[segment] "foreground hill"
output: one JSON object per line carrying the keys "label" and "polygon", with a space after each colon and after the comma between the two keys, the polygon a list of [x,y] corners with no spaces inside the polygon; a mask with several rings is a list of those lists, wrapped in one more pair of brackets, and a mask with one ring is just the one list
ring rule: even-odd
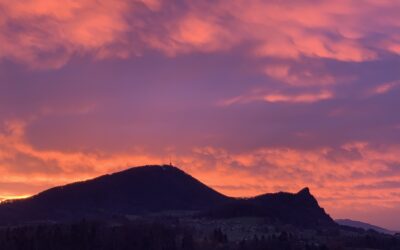
{"label": "foreground hill", "polygon": [[296,194],[284,193],[268,194],[246,199],[238,199],[226,196],[212,189],[176,167],[165,166],[146,166],[133,168],[109,175],[105,175],[94,179],[53,188],[40,193],[29,198],[5,203],[0,205],[0,224],[10,224],[33,221],[52,220],[56,221],[65,220],[76,220],[82,218],[103,218],[108,216],[129,214],[144,215],[151,213],[167,211],[198,211],[207,216],[216,217],[263,217],[276,221],[305,226],[334,225],[333,221],[318,204],[307,188]]}

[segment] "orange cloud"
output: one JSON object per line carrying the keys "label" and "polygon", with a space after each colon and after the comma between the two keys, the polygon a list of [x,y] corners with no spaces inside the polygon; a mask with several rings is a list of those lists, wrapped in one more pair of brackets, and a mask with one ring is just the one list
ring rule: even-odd
{"label": "orange cloud", "polygon": [[264,100],[268,102],[284,102],[305,103],[311,103],[320,101],[330,99],[333,97],[333,93],[329,91],[321,91],[323,92],[313,93],[307,93],[291,95],[279,94],[269,94],[264,96]]}

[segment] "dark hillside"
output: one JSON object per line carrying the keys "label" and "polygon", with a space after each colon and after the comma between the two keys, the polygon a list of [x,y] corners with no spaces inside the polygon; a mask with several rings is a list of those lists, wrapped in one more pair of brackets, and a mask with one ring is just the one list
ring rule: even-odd
{"label": "dark hillside", "polygon": [[30,198],[0,205],[0,220],[6,221],[47,220],[72,219],[76,217],[108,215],[113,214],[137,214],[173,210],[200,210],[219,205],[231,199],[213,190],[179,169],[171,166],[145,166],[133,168],[120,172],[103,176],[90,180],[53,188],[40,193]]}
{"label": "dark hillside", "polygon": [[78,220],[84,218],[108,218],[118,215],[143,215],[160,212],[171,211],[187,211],[198,212],[209,217],[220,218],[243,217],[262,217],[274,222],[281,222],[295,225],[308,226],[323,226],[336,225],[333,221],[318,204],[307,188],[295,194],[285,193],[266,194],[246,199],[231,198],[217,192],[176,167],[165,165],[161,166],[146,166],[133,168],[113,174],[101,176],[94,179],[70,184],[53,188],[26,199],[9,202],[0,205],[0,224],[11,224],[38,221],[51,221]]}

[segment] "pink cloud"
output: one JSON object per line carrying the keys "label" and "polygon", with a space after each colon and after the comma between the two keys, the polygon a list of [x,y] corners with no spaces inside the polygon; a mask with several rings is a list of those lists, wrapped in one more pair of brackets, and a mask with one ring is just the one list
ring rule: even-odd
{"label": "pink cloud", "polygon": [[278,80],[289,85],[296,86],[322,86],[331,85],[335,84],[339,82],[348,82],[352,80],[352,77],[335,76],[328,72],[324,65],[315,63],[313,64],[309,63],[305,65],[300,63],[300,68],[296,69],[295,70],[295,66],[299,67],[299,65],[293,65],[286,63],[273,63],[265,66],[264,73],[270,77]]}
{"label": "pink cloud", "polygon": [[305,93],[292,95],[278,94],[269,94],[265,95],[263,99],[268,102],[284,102],[305,103],[311,103],[329,99],[333,98],[333,94],[329,91],[321,91],[323,92],[313,93]]}
{"label": "pink cloud", "polygon": [[378,95],[384,94],[393,90],[399,86],[400,86],[400,81],[393,81],[391,82],[383,83],[373,87],[374,88],[370,88],[367,92],[367,96]]}
{"label": "pink cloud", "polygon": [[252,102],[262,101],[272,103],[312,103],[330,99],[334,98],[334,94],[332,91],[326,90],[308,92],[292,93],[277,92],[271,91],[264,91],[256,90],[251,93],[239,96],[224,100],[218,103],[218,105],[223,106],[228,106],[236,104],[244,104]]}
{"label": "pink cloud", "polygon": [[96,56],[99,50],[105,50],[109,46],[123,39],[123,33],[129,29],[128,23],[124,18],[124,14],[130,9],[127,2],[122,2],[104,1],[100,2],[88,0],[82,1],[50,1],[46,0],[32,1],[22,1],[18,0],[11,3],[8,1],[0,1],[0,6],[3,10],[4,14],[0,19],[1,30],[0,39],[3,45],[0,54],[1,57],[7,57],[17,61],[21,61],[26,63],[33,67],[59,67],[66,63],[73,54],[77,54],[92,53]]}
{"label": "pink cloud", "polygon": [[[264,1],[217,1],[212,4],[187,1],[185,8],[175,2],[165,2],[153,0],[143,1],[95,1],[91,0],[79,1],[15,1],[11,2],[2,0],[0,4],[3,14],[0,20],[2,48],[0,52],[0,57],[7,58],[39,67],[59,67],[66,63],[75,54],[92,54],[95,58],[136,56],[146,49],[156,49],[170,55],[200,51],[205,52],[223,51],[248,42],[253,45],[247,53],[263,57],[271,57],[298,60],[304,57],[327,58],[342,61],[359,62],[373,60],[379,56],[376,50],[383,49],[397,54],[397,43],[389,43],[396,34],[387,31],[381,43],[368,42],[369,37],[373,36],[374,31],[380,28],[385,30],[396,29],[398,22],[394,12],[400,6],[392,3],[378,3],[366,0],[361,3],[352,1],[290,1],[286,2]],[[372,15],[387,20],[373,25],[366,25]],[[385,14],[381,14],[387,10],[393,10]]]}

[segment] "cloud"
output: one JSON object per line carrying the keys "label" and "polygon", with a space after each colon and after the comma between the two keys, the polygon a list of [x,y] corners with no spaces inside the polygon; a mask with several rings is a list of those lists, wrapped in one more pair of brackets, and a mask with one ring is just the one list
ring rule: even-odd
{"label": "cloud", "polygon": [[324,64],[320,62],[312,61],[308,60],[308,61],[295,62],[287,63],[270,63],[265,66],[264,73],[269,77],[277,80],[290,86],[300,87],[319,86],[321,87],[326,86],[354,81],[354,76],[343,76],[333,75],[330,71]]}
{"label": "cloud", "polygon": [[149,44],[153,47],[162,51],[168,55],[173,56],[184,53],[190,53],[194,51],[207,52],[213,52],[221,50],[223,51],[232,47],[237,38],[225,29],[224,23],[219,23],[216,17],[204,17],[204,15],[198,15],[190,13],[183,15],[179,20],[174,23],[167,26],[167,32],[164,39],[161,39],[155,34],[150,35]]}
{"label": "cloud", "polygon": [[326,90],[317,92],[309,92],[289,94],[276,92],[274,93],[264,93],[264,91],[261,92],[256,90],[252,93],[248,95],[239,96],[221,101],[222,102],[217,103],[222,106],[228,106],[236,104],[244,104],[256,101],[262,101],[272,103],[312,103],[330,99],[334,97],[334,94],[330,91]]}
{"label": "cloud", "polygon": [[399,86],[400,86],[400,81],[391,81],[393,82],[389,82],[377,85],[372,88],[368,90],[368,94],[366,94],[370,96],[373,95],[379,95],[384,94],[394,89]]}
{"label": "cloud", "polygon": [[313,93],[309,93],[294,95],[275,94],[271,94],[264,96],[264,100],[268,102],[284,102],[305,103],[310,103],[317,102],[323,100],[331,99],[333,96],[332,92],[327,91],[323,91],[325,92]]}
{"label": "cloud", "polygon": [[112,50],[112,57],[126,56],[126,52],[111,48],[114,44],[122,42],[124,32],[131,28],[124,16],[131,8],[128,3],[123,1],[116,3],[112,1],[57,1],[57,2],[45,0],[34,1],[30,0],[26,1],[18,0],[11,3],[7,1],[0,1],[0,8],[3,14],[0,23],[1,30],[0,39],[2,46],[0,57],[7,58],[25,63],[32,67],[49,68],[55,68],[63,66],[73,54],[92,54],[96,57],[100,57]]}
{"label": "cloud", "polygon": [[[36,149],[31,145],[25,141],[25,123],[20,121],[11,121],[6,124],[6,130],[0,136],[0,172],[2,177],[0,179],[0,189],[3,196],[17,196],[31,194],[35,191],[53,186],[80,180],[85,179],[131,166],[141,165],[150,162],[155,162],[162,163],[160,158],[155,157],[141,153],[139,149],[135,151],[130,151],[129,154],[121,154],[117,156],[110,156],[107,152],[71,153],[53,150],[48,150],[44,151]],[[32,187],[28,188],[29,184]]]}
{"label": "cloud", "polygon": [[361,62],[375,59],[377,56],[375,52],[364,48],[354,40],[342,38],[337,38],[339,41],[327,37],[321,34],[304,34],[303,32],[295,30],[284,35],[286,39],[279,39],[275,41],[268,41],[255,50],[258,56],[267,56],[280,58],[299,59],[303,56],[312,57],[327,58],[342,61],[348,61]]}
{"label": "cloud", "polygon": [[[2,16],[0,20],[0,39],[2,46],[0,57],[6,58],[27,64],[33,67],[60,67],[69,61],[72,56],[89,54],[98,59],[114,57],[125,58],[140,55],[149,49],[159,50],[171,56],[184,53],[225,51],[236,46],[251,44],[246,52],[255,56],[300,60],[304,57],[323,58],[349,62],[360,62],[374,60],[380,57],[379,49],[391,53],[398,53],[397,13],[399,5],[391,3],[380,4],[365,0],[360,3],[352,1],[316,1],[305,0],[294,2],[258,1],[220,1],[200,3],[191,0],[166,2],[154,0],[148,1],[139,0],[131,1],[96,1],[92,0],[76,1],[24,1],[20,0],[12,2],[1,0],[0,5]],[[379,22],[369,25],[371,15],[378,19],[383,18],[386,22]],[[376,40],[375,31],[383,29],[384,33]]]}

